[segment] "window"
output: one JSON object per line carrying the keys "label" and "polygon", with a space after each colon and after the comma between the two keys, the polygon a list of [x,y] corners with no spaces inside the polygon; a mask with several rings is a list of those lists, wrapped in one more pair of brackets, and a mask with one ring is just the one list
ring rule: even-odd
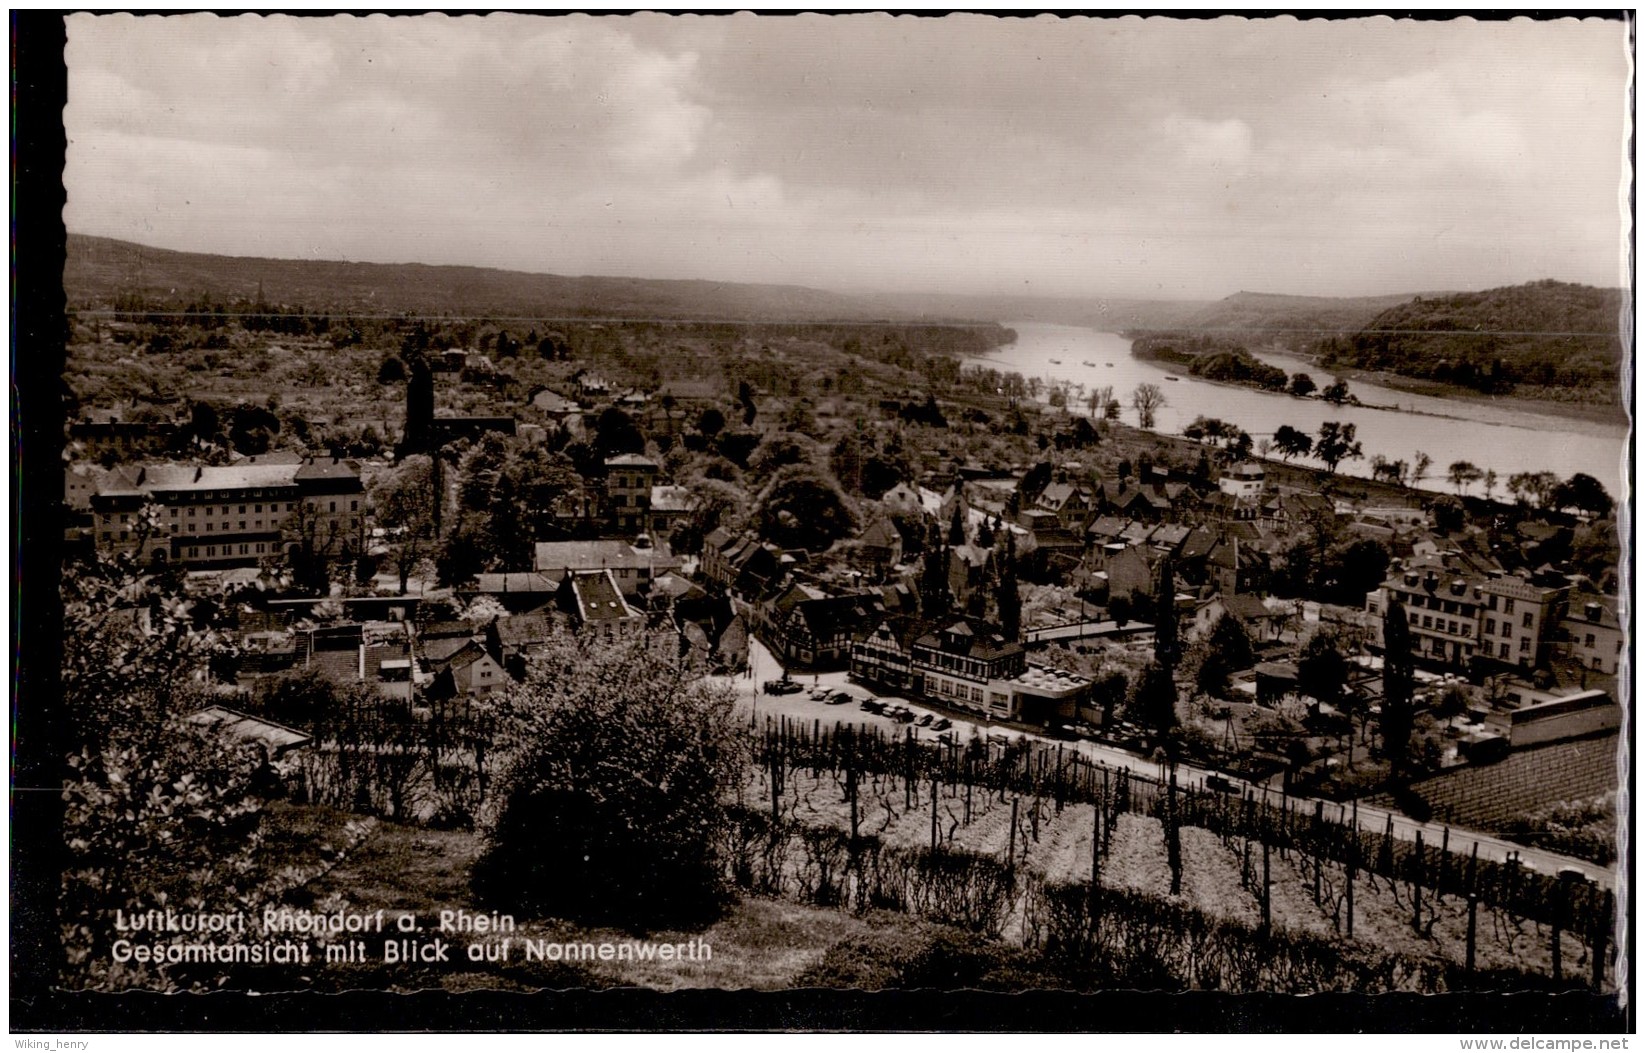
{"label": "window", "polygon": [[1504,598],[1504,604],[1503,609],[1505,613],[1512,614],[1515,608],[1515,603],[1514,598]]}
{"label": "window", "polygon": [[1522,627],[1529,629],[1532,628],[1534,620],[1534,612],[1528,611],[1523,615]]}
{"label": "window", "polygon": [[120,523],[125,524],[129,522],[129,515],[123,512],[120,516]]}
{"label": "window", "polygon": [[1530,638],[1525,637],[1520,639],[1519,651],[1523,653],[1530,651]]}
{"label": "window", "polygon": [[193,506],[188,509],[188,516],[192,518],[196,515],[196,510]]}
{"label": "window", "polygon": [[197,524],[190,523],[192,524],[188,524],[188,532],[193,533],[197,532]]}
{"label": "window", "polygon": [[207,532],[212,532],[214,529],[214,524],[209,521],[205,524],[205,528]]}
{"label": "window", "polygon": [[259,513],[263,512],[263,508],[261,504],[254,504],[254,512]]}
{"label": "window", "polygon": [[215,546],[208,546],[207,548],[206,555],[209,557],[214,557],[216,554],[216,550]]}
{"label": "window", "polygon": [[1431,615],[1422,615],[1422,626],[1425,628],[1431,628],[1433,621]]}
{"label": "window", "polygon": [[173,506],[170,511],[170,515],[174,518],[178,517],[179,513],[179,509],[177,507]]}
{"label": "window", "polygon": [[245,514],[247,510],[247,506],[244,504],[238,505],[238,510],[239,514]]}
{"label": "window", "polygon": [[128,540],[129,532],[128,530],[122,529],[119,534],[120,541],[124,542]]}
{"label": "window", "polygon": [[241,544],[239,547],[239,554],[244,555],[248,554],[248,546],[245,544]]}
{"label": "window", "polygon": [[1590,633],[1585,636],[1585,647],[1591,649],[1595,646],[1595,635]]}
{"label": "window", "polygon": [[247,529],[247,520],[239,520],[239,528],[242,532]]}
{"label": "window", "polygon": [[1499,651],[1499,657],[1505,659],[1509,657],[1509,645],[1505,642],[1500,644]]}
{"label": "window", "polygon": [[266,550],[265,543],[257,543],[255,546],[255,550],[257,554],[264,554]]}
{"label": "window", "polygon": [[332,500],[329,504],[329,511],[335,514],[336,510],[336,502]]}
{"label": "window", "polygon": [[358,500],[350,500],[350,511],[352,512],[358,510]]}
{"label": "window", "polygon": [[1496,622],[1494,618],[1488,618],[1486,621],[1485,633],[1488,635],[1496,635]]}

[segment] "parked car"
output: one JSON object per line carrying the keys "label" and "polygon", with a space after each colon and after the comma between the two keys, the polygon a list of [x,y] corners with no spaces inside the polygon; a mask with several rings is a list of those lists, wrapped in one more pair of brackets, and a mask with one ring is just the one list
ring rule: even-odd
{"label": "parked car", "polygon": [[784,695],[797,693],[805,690],[800,682],[790,679],[784,678],[766,681],[763,686],[764,693],[771,695]]}
{"label": "parked car", "polygon": [[864,711],[877,714],[884,714],[886,710],[886,705],[883,701],[876,698],[866,698],[859,704]]}
{"label": "parked car", "polygon": [[943,718],[936,721],[932,726],[934,730],[941,731],[945,731],[952,727],[952,721],[947,718]]}
{"label": "parked car", "polygon": [[928,713],[922,716],[917,722],[918,726],[923,727],[929,727],[935,719],[932,714]]}
{"label": "parked car", "polygon": [[823,701],[829,696],[833,689],[819,686],[810,692],[810,699],[817,701]]}
{"label": "parked car", "polygon": [[826,704],[831,705],[842,705],[854,701],[854,697],[850,693],[843,691],[837,691],[826,699]]}
{"label": "parked car", "polygon": [[1231,794],[1240,792],[1231,781],[1220,775],[1213,774],[1206,778],[1206,787],[1214,791]]}

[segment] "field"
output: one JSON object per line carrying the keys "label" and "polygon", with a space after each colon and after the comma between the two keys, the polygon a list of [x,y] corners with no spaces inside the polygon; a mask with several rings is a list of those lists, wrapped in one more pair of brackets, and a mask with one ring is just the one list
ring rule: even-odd
{"label": "field", "polygon": [[[1069,933],[1056,934],[1061,899],[1089,901],[1075,927],[1095,932],[1117,913],[1126,927],[1180,928],[1186,941],[1216,931],[1223,965],[1254,947],[1284,946],[1293,966],[1290,979],[1306,990],[1330,989],[1348,973],[1401,990],[1615,983],[1604,944],[1612,909],[1607,892],[1372,834],[1288,809],[1287,803],[1235,797],[1097,768],[1072,755],[1005,747],[920,746],[878,734],[834,739],[780,727],[766,729],[758,764],[737,797],[743,823],[732,875],[747,888],[825,905],[894,908],[1033,948],[1067,947]],[[1161,983],[1205,981],[1192,963],[1188,974],[1159,977]],[[1270,972],[1257,981],[1265,989],[1278,978]],[[1596,971],[1594,945],[1608,962]]]}

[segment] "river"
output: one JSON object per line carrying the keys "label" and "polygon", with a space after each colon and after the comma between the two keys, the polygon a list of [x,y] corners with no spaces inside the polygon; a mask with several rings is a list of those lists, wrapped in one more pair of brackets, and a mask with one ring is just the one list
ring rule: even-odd
{"label": "river", "polygon": [[[1433,460],[1422,488],[1451,492],[1445,471],[1452,462],[1465,460],[1499,475],[1495,497],[1507,497],[1506,481],[1514,473],[1547,470],[1563,479],[1580,471],[1599,479],[1614,499],[1622,494],[1626,429],[1613,424],[1545,415],[1477,400],[1454,400],[1399,391],[1354,381],[1349,388],[1362,401],[1377,406],[1400,406],[1398,410],[1333,404],[1179,375],[1130,354],[1130,340],[1118,334],[1035,322],[1005,322],[1019,334],[1015,343],[965,361],[1009,372],[1077,385],[1069,407],[1084,410],[1084,397],[1093,389],[1111,385],[1126,424],[1137,422],[1129,395],[1141,383],[1154,383],[1166,394],[1167,404],[1156,415],[1155,431],[1176,434],[1201,414],[1237,424],[1259,442],[1287,424],[1314,437],[1325,420],[1354,424],[1365,458],[1338,466],[1342,473],[1368,477],[1374,455],[1411,463],[1420,450]],[[1297,362],[1269,355],[1258,355],[1295,373]],[[1329,378],[1315,371],[1316,379],[1328,384]]]}

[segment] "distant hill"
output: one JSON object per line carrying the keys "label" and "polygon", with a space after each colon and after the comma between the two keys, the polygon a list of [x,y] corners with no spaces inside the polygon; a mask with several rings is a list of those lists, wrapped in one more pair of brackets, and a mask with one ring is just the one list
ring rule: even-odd
{"label": "distant hill", "polygon": [[1317,349],[1324,362],[1457,384],[1493,394],[1528,388],[1523,394],[1617,401],[1623,344],[1620,330],[1624,291],[1548,280],[1478,292],[1422,296],[1380,312],[1354,333],[1321,341]]}
{"label": "distant hill", "polygon": [[[910,320],[911,314],[884,303],[804,287],[689,280],[660,280],[614,277],[569,277],[473,267],[252,258],[177,252],[106,238],[69,234],[63,288],[71,306],[82,308],[112,307],[118,297],[137,295],[150,302],[183,305],[203,299],[226,303],[262,301],[269,304],[327,313],[413,313],[545,317],[667,318],[758,321]],[[960,315],[948,320],[991,320],[978,315]]]}
{"label": "distant hill", "polygon": [[1416,294],[1409,293],[1369,297],[1340,298],[1296,296],[1242,291],[1205,306],[1184,320],[1177,328],[1193,331],[1222,333],[1235,337],[1246,334],[1264,337],[1297,350],[1303,350],[1320,339],[1336,334],[1354,332],[1368,324],[1382,312],[1412,300]]}
{"label": "distant hill", "polygon": [[1162,329],[1175,327],[1209,306],[1205,301],[1153,300],[1130,298],[1068,298],[1017,296],[968,296],[933,294],[884,294],[873,298],[888,308],[912,313],[922,317],[984,317],[1006,323],[1017,321],[1078,326],[1116,332],[1134,329]]}

